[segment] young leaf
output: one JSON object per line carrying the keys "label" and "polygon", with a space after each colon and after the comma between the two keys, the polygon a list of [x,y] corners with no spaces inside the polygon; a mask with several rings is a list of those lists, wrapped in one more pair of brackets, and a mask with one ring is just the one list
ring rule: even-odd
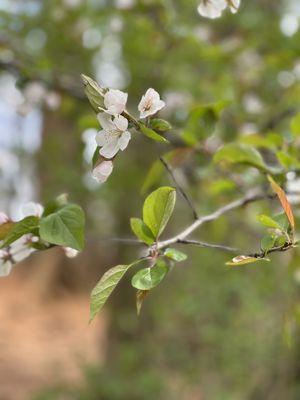
{"label": "young leaf", "polygon": [[176,249],[172,248],[167,248],[164,253],[165,256],[173,260],[174,261],[179,262],[183,261],[187,259],[187,255],[184,253]]}
{"label": "young leaf", "polygon": [[[277,223],[279,224],[280,228],[281,231],[286,232],[289,230],[290,224],[288,219],[285,213],[284,212],[273,216],[273,220]],[[286,236],[285,237],[286,239]]]}
{"label": "young leaf", "polygon": [[133,264],[127,265],[119,265],[112,268],[105,273],[92,291],[91,293],[90,306],[90,323],[94,319],[96,315],[102,308],[106,301],[113,291],[119,282],[123,277],[127,271]]}
{"label": "young leaf", "polygon": [[225,145],[217,151],[214,157],[214,162],[226,162],[236,164],[243,164],[252,166],[260,170],[267,172],[269,169],[265,164],[259,152],[254,148],[250,146],[244,144],[234,143],[229,144]]}
{"label": "young leaf", "polygon": [[258,258],[244,255],[240,255],[235,257],[231,260],[227,262],[226,261],[226,265],[233,266],[238,266],[247,264],[252,263],[258,262],[263,260],[266,261],[270,261],[269,259],[263,258]]}
{"label": "young leaf", "polygon": [[151,291],[147,290],[138,290],[136,294],[136,302],[137,314],[139,317],[141,309],[143,302],[145,298],[149,293]]}
{"label": "young leaf", "polygon": [[266,235],[262,238],[261,243],[261,249],[266,253],[271,249],[274,247],[277,237],[274,235]]}
{"label": "young leaf", "polygon": [[36,229],[38,228],[39,224],[39,218],[35,216],[29,216],[19,221],[14,223],[5,238],[1,245],[1,248],[7,247],[21,237],[26,234],[31,233]]}
{"label": "young leaf", "polygon": [[99,111],[99,107],[103,107],[103,97],[105,93],[105,91],[98,85],[99,84],[89,77],[81,73],[81,77],[83,81],[85,88],[85,93],[92,107],[97,114]]}
{"label": "young leaf", "polygon": [[274,181],[272,177],[268,175],[268,179],[274,192],[276,193],[282,206],[283,210],[284,210],[289,221],[293,231],[295,230],[295,222],[293,212],[290,204],[285,193],[281,187]]}
{"label": "young leaf", "polygon": [[270,228],[279,229],[281,230],[282,228],[279,223],[270,217],[266,215],[262,214],[257,217],[258,221],[262,223],[265,226]]}
{"label": "young leaf", "polygon": [[170,187],[161,187],[155,191],[150,194],[146,199],[144,203],[143,210],[143,218],[144,222],[151,230],[156,240],[163,231],[167,224],[173,212],[176,200],[176,192],[174,188]]}
{"label": "young leaf", "polygon": [[150,128],[156,131],[165,132],[171,130],[172,128],[171,124],[167,121],[162,119],[151,119],[150,122]]}
{"label": "young leaf", "polygon": [[46,203],[42,217],[46,217],[46,216],[55,212],[59,209],[66,205],[68,201],[68,197],[67,194],[61,194],[55,199],[47,203]]}
{"label": "young leaf", "polygon": [[169,270],[167,266],[164,262],[159,262],[154,266],[149,268],[145,268],[137,272],[133,277],[131,282],[133,287],[140,290],[148,290],[152,289],[158,285],[165,277]]}
{"label": "young leaf", "polygon": [[153,244],[155,240],[153,234],[150,229],[141,219],[137,218],[131,218],[130,220],[131,228],[134,233],[137,237],[139,239],[145,243],[149,245]]}
{"label": "young leaf", "polygon": [[56,212],[42,218],[40,222],[40,235],[43,240],[54,244],[69,247],[81,251],[84,247],[84,236],[85,216],[81,207],[74,204],[67,204]]}
{"label": "young leaf", "polygon": [[161,142],[168,142],[168,140],[162,136],[157,133],[153,130],[145,126],[144,124],[140,123],[139,126],[140,131],[146,136],[156,141]]}

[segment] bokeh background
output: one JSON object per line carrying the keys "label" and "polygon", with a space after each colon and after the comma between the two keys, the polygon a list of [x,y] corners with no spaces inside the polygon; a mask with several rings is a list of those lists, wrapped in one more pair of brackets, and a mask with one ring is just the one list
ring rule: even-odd
{"label": "bokeh background", "polygon": [[[212,140],[199,137],[198,153],[183,158],[176,172],[182,184],[193,198],[200,214],[204,214],[241,195],[256,179],[253,171],[243,177],[218,171],[211,161],[215,147],[240,135],[273,131],[281,135],[288,134],[290,118],[300,107],[300,5],[298,0],[242,0],[240,11],[235,15],[226,12],[220,20],[206,20],[198,15],[196,0],[0,0],[0,208],[16,218],[20,215],[20,205],[28,201],[44,201],[66,192],[72,200],[78,202],[87,212],[87,249],[74,260],[66,259],[62,251],[57,249],[34,255],[27,261],[17,266],[9,277],[0,281],[0,400],[64,400],[150,400],[154,399],[187,400],[295,400],[300,398],[299,296],[300,275],[299,250],[272,256],[271,263],[233,270],[224,267],[228,255],[208,249],[188,249],[189,260],[174,269],[168,278],[146,300],[140,318],[135,313],[134,291],[130,286],[130,275],[124,280],[94,324],[88,325],[89,292],[106,269],[114,265],[131,261],[140,253],[138,247],[106,239],[131,236],[128,217],[138,216],[146,193],[140,194],[146,175],[157,156],[170,149],[135,135],[128,149],[117,158],[114,173],[106,184],[99,186],[92,178],[90,172],[97,122],[83,91],[79,73],[90,75],[103,85],[129,92],[129,108],[134,114],[141,96],[149,86],[158,90],[168,105],[161,115],[173,123],[172,143],[178,143],[191,105],[229,99],[230,105],[223,115]],[[255,204],[242,211],[237,211],[203,228],[193,237],[256,251],[262,232],[254,216],[263,209],[268,210],[270,205]],[[167,235],[174,233],[192,221],[191,212],[180,198]],[[156,185],[169,183],[168,175],[163,172]]]}

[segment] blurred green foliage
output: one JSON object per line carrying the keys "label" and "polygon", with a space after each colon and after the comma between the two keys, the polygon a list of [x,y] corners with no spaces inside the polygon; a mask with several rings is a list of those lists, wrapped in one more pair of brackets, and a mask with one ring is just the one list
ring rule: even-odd
{"label": "blurred green foliage", "polygon": [[[220,19],[213,21],[203,19],[196,12],[197,0],[138,0],[128,9],[117,8],[118,2],[90,0],[77,3],[57,0],[23,0],[18,13],[0,10],[0,66],[3,71],[16,74],[19,88],[24,88],[32,80],[42,82],[61,96],[61,106],[55,111],[44,108],[43,144],[36,156],[41,197],[46,200],[66,191],[87,210],[89,232],[96,236],[129,236],[130,230],[129,217],[136,216],[143,203],[140,193],[146,176],[158,153],[172,151],[170,163],[177,167],[184,185],[193,197],[199,213],[204,214],[237,197],[248,188],[264,182],[262,176],[241,166],[242,175],[215,165],[212,161],[216,148],[224,142],[238,141],[261,149],[268,166],[276,164],[271,149],[281,151],[282,143],[289,156],[279,153],[278,158],[283,166],[290,165],[299,159],[299,149],[289,147],[292,135],[298,136],[298,118],[290,127],[291,117],[299,110],[300,88],[299,80],[300,30],[289,36],[281,29],[284,17],[292,14],[293,1],[244,0],[237,15],[226,14]],[[128,289],[130,275],[113,298],[107,358],[103,366],[86,368],[86,381],[77,388],[60,387],[38,395],[35,399],[132,400],[136,399],[297,400],[300,396],[299,339],[299,249],[287,254],[274,255],[271,262],[228,271],[224,265],[229,257],[211,250],[185,247],[190,261],[178,265],[164,282],[146,299],[141,317],[136,319],[132,289]],[[81,136],[84,130],[98,127],[81,87],[80,72],[97,78],[103,85],[118,87],[129,92],[129,108],[134,113],[140,97],[148,87],[155,87],[169,104],[162,117],[168,119],[174,128],[168,136],[177,148],[163,144],[157,145],[144,137],[135,137],[128,150],[118,157],[114,173],[108,183],[98,189],[86,182],[85,172],[89,173],[90,165],[82,160],[84,147]],[[245,210],[235,212],[205,227],[199,234],[200,239],[256,250],[264,233],[255,216],[270,213],[269,203],[251,205]],[[179,201],[168,233],[175,233],[191,221],[191,216],[183,201]],[[136,257],[136,249],[116,244],[104,250],[112,252],[112,264],[129,261]],[[169,184],[167,173],[156,164],[154,184]],[[217,112],[210,104],[228,104],[217,122],[215,117]],[[178,151],[185,143],[196,145],[194,151]],[[109,267],[104,264],[98,276]],[[150,182],[145,193],[154,185]],[[200,126],[196,122],[201,115]]]}

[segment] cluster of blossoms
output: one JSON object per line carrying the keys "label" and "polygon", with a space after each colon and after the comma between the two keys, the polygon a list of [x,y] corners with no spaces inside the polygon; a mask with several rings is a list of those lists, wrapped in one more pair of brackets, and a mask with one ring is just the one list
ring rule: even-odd
{"label": "cluster of blossoms", "polygon": [[[131,138],[131,134],[128,130],[129,122],[127,117],[126,106],[128,98],[128,94],[118,90],[110,89],[103,94],[105,108],[99,108],[100,112],[97,116],[99,123],[103,129],[96,134],[96,143],[100,148],[99,153],[101,158],[98,164],[93,171],[93,176],[98,182],[103,183],[107,180],[113,170],[113,160],[119,151],[124,151],[128,145]],[[150,87],[143,96],[138,106],[141,120],[155,114],[165,106],[165,102],[160,99],[160,94]]]}
{"label": "cluster of blossoms", "polygon": [[[40,240],[38,236],[35,236],[31,234],[25,234],[20,238],[7,247],[0,250],[0,277],[4,277],[9,275],[14,265],[24,260],[29,257],[32,253],[36,251],[35,246]],[[41,217],[43,213],[44,209],[42,205],[38,203],[31,202],[22,206],[21,211],[22,217],[25,218],[31,216]],[[63,249],[67,257],[74,258],[78,253],[78,251],[71,248],[64,247]],[[12,222],[8,216],[4,213],[0,211],[0,226],[7,224]],[[1,246],[1,240],[0,243]]]}
{"label": "cluster of blossoms", "polygon": [[228,8],[230,9],[232,13],[236,13],[240,5],[240,0],[202,0],[198,7],[198,11],[201,16],[213,19],[220,17],[225,9]]}

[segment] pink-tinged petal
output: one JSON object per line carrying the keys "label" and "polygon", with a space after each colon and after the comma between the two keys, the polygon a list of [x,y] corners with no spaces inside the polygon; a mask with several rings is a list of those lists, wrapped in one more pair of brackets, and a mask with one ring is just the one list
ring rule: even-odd
{"label": "pink-tinged petal", "polygon": [[104,130],[102,130],[96,134],[95,138],[97,145],[101,147],[109,143],[112,137],[112,134]]}
{"label": "pink-tinged petal", "polygon": [[160,99],[160,95],[159,94],[155,89],[151,88],[149,88],[146,93],[145,96],[146,98],[150,98],[152,102],[155,102],[159,100]]}
{"label": "pink-tinged petal", "polygon": [[118,141],[118,137],[116,137],[107,144],[101,148],[99,154],[108,159],[110,159],[112,158],[118,153],[119,149]]}
{"label": "pink-tinged petal", "polygon": [[108,161],[104,161],[94,168],[92,174],[95,179],[100,183],[104,183],[108,178],[112,172],[113,170],[113,162],[109,160]]}
{"label": "pink-tinged petal", "polygon": [[118,141],[118,143],[120,150],[124,151],[128,145],[129,142],[131,138],[131,135],[129,131],[125,131],[121,136]]}
{"label": "pink-tinged petal", "polygon": [[2,212],[0,212],[0,225],[2,225],[10,221],[9,217],[4,213]]}
{"label": "pink-tinged petal", "polygon": [[128,120],[124,117],[121,115],[119,115],[115,117],[113,123],[114,121],[115,126],[119,131],[123,132],[127,130],[128,126]]}

